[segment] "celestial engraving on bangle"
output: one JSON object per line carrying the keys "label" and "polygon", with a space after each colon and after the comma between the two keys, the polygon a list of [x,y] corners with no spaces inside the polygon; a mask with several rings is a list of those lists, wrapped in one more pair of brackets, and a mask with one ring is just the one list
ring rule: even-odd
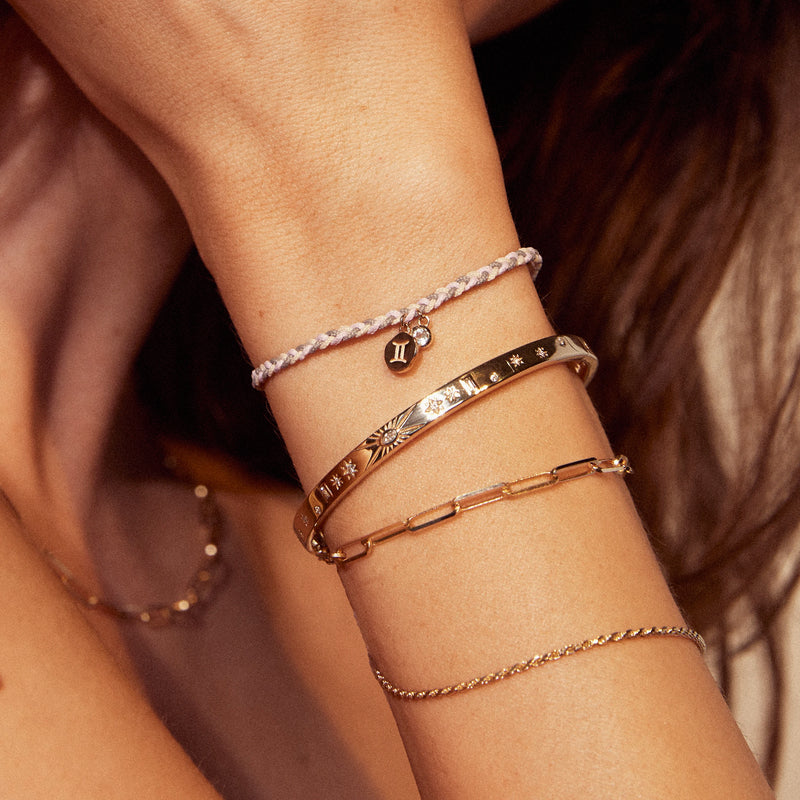
{"label": "celestial engraving on bangle", "polygon": [[538,347],[535,352],[537,356],[541,359],[542,359],[546,358],[548,354],[546,349],[543,347]]}
{"label": "celestial engraving on bangle", "polygon": [[358,469],[355,464],[351,460],[346,460],[343,465],[342,469],[345,476],[349,478],[354,478],[358,471]]}
{"label": "celestial engraving on bangle", "polygon": [[480,389],[472,375],[467,375],[458,380],[468,396],[473,396],[480,393]]}
{"label": "celestial engraving on bangle", "polygon": [[366,439],[362,449],[368,451],[369,455],[365,470],[369,469],[394,449],[399,446],[423,426],[426,422],[422,421],[409,424],[410,410],[407,410],[385,424],[377,431]]}
{"label": "celestial engraving on bangle", "polygon": [[343,480],[338,474],[334,474],[331,478],[331,484],[334,490],[339,490],[343,484]]}
{"label": "celestial engraving on bangle", "polygon": [[445,387],[443,394],[444,396],[449,402],[454,403],[460,400],[462,396],[458,388],[452,385]]}
{"label": "celestial engraving on bangle", "polygon": [[435,416],[441,412],[444,402],[440,397],[436,396],[428,400],[424,408],[425,413]]}
{"label": "celestial engraving on bangle", "polygon": [[513,354],[508,360],[507,362],[512,369],[516,369],[523,364],[523,359],[517,354]]}
{"label": "celestial engraving on bangle", "polygon": [[381,433],[379,437],[379,441],[382,446],[390,446],[397,440],[398,436],[398,432],[396,428],[389,428]]}

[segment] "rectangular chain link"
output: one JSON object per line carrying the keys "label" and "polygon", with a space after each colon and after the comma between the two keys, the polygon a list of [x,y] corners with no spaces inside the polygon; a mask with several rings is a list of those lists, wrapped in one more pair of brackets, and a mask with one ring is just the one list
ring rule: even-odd
{"label": "rectangular chain link", "polygon": [[413,533],[441,523],[462,513],[493,503],[515,497],[594,474],[614,473],[624,475],[632,471],[627,458],[623,454],[613,458],[603,459],[589,458],[560,465],[551,470],[509,482],[499,483],[471,492],[459,495],[448,501],[413,515],[400,522],[382,528],[360,539],[346,543],[324,559],[329,563],[344,565],[363,558],[371,554],[377,545],[406,533]]}

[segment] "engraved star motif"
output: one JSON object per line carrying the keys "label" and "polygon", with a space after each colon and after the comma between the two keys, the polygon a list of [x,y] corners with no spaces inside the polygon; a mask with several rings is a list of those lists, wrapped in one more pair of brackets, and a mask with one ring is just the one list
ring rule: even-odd
{"label": "engraved star motif", "polygon": [[523,364],[523,359],[517,354],[513,354],[508,360],[510,366],[515,369],[519,367]]}
{"label": "engraved star motif", "polygon": [[306,514],[302,514],[300,518],[304,527],[308,527],[309,523],[309,520],[307,515]]}
{"label": "engraved star motif", "polygon": [[457,401],[461,399],[461,392],[454,386],[448,386],[443,393],[445,397],[448,401],[452,403]]}
{"label": "engraved star motif", "polygon": [[334,474],[331,479],[331,484],[334,490],[339,490],[343,483],[342,479],[338,474]]}
{"label": "engraved star motif", "polygon": [[542,359],[546,358],[548,354],[546,349],[543,347],[538,347],[535,352],[538,357]]}
{"label": "engraved star motif", "polygon": [[348,460],[343,463],[342,470],[344,476],[350,478],[354,478],[358,471],[357,467],[352,461]]}
{"label": "engraved star motif", "polygon": [[437,416],[441,413],[442,407],[444,403],[440,397],[434,396],[428,400],[424,408],[425,413]]}

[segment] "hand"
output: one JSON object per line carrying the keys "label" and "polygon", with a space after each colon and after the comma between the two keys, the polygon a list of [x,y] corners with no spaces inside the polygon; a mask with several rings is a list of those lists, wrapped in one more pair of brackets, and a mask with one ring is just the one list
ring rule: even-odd
{"label": "hand", "polygon": [[[475,74],[459,0],[419,0],[407,3],[306,0],[242,0],[235,4],[181,3],[176,0],[135,0],[112,7],[104,0],[17,0],[16,5],[90,98],[137,142],[167,179],[188,218],[198,244],[221,289],[248,348],[257,353],[289,346],[330,322],[332,306],[350,315],[356,293],[369,297],[380,309],[387,300],[387,274],[377,268],[376,243],[402,257],[410,287],[421,292],[453,272],[414,278],[413,270],[440,263],[442,252],[476,266],[515,246],[516,237],[507,208],[497,154]],[[284,313],[266,328],[260,320],[268,307]],[[298,258],[298,253],[324,253],[325,258]],[[346,268],[351,281],[340,280]]]}
{"label": "hand", "polygon": [[[425,3],[386,4],[299,2],[250,2],[222,8],[210,3],[180,4],[147,0],[114,7],[98,0],[83,0],[66,5],[52,0],[16,0],[15,4],[92,98],[120,124],[140,116],[142,124],[163,124],[167,118],[192,111],[186,101],[194,89],[209,111],[215,87],[214,76],[240,80],[255,54],[261,70],[256,83],[259,95],[267,92],[274,77],[288,85],[298,71],[308,72],[350,40],[357,50],[366,51],[379,47],[379,41],[370,42],[370,24],[376,20],[418,16]],[[469,39],[475,41],[514,27],[552,5],[555,0],[460,0]],[[222,87],[231,96],[236,84]],[[238,100],[246,101],[247,91]]]}
{"label": "hand", "polygon": [[[234,131],[238,139],[252,131],[260,142],[267,131],[276,163],[304,141],[303,152],[313,152],[342,107],[356,117],[382,109],[367,108],[377,95],[387,107],[400,86],[409,86],[403,75],[417,56],[423,59],[427,41],[419,27],[438,17],[450,21],[459,16],[456,0],[427,0],[399,5],[381,0],[367,5],[350,1],[333,4],[316,0],[243,0],[237,4],[183,3],[166,0],[139,0],[113,5],[101,0],[76,0],[67,5],[50,0],[19,0],[15,5],[91,99],[151,155],[173,147],[224,156]],[[416,108],[424,98],[416,96]]]}

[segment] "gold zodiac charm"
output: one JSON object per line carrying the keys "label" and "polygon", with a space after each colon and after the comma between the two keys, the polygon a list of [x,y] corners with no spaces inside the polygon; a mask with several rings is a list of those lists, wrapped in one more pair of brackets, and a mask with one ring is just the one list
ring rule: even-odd
{"label": "gold zodiac charm", "polygon": [[429,328],[429,320],[427,316],[422,316],[410,323],[404,323],[398,333],[394,335],[387,344],[384,351],[384,359],[387,366],[391,371],[399,374],[405,372],[411,368],[415,358],[422,348],[428,347],[433,337]]}

